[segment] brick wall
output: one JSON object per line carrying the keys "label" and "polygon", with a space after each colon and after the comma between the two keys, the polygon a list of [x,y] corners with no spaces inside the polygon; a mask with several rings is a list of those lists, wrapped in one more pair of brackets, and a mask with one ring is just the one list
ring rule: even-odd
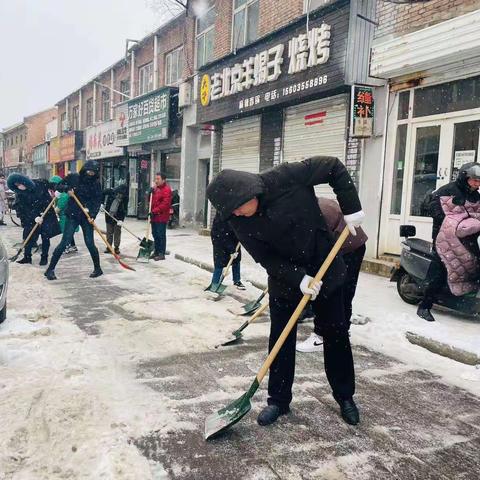
{"label": "brick wall", "polygon": [[38,113],[25,118],[25,124],[27,128],[27,139],[25,145],[25,153],[28,161],[31,161],[33,149],[38,144],[44,143],[45,135],[45,130],[46,124],[57,117],[57,112],[56,107],[42,112]]}
{"label": "brick wall", "polygon": [[380,25],[376,30],[375,37],[379,38],[387,36],[394,37],[428,27],[475,10],[480,9],[480,0],[434,0],[424,3],[402,4],[394,4],[379,0],[377,3],[377,20]]}

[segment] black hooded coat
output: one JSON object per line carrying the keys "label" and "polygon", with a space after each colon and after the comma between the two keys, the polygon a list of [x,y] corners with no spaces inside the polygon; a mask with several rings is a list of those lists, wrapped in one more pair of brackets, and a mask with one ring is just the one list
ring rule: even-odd
{"label": "black hooded coat", "polygon": [[[77,197],[84,207],[88,209],[90,217],[95,218],[98,214],[103,198],[103,194],[99,178],[100,165],[95,161],[87,161],[82,168],[79,173],[73,173],[66,176],[56,187],[58,191],[67,191],[73,189]],[[73,218],[79,222],[84,218],[84,214],[73,198],[69,198],[65,211],[66,218]],[[96,173],[93,176],[87,175],[86,171],[92,171]]]}
{"label": "black hooded coat", "polygon": [[[315,184],[330,184],[336,194],[340,206],[344,215],[351,214],[361,210],[361,206],[355,186],[345,167],[336,157],[314,157],[300,162],[283,164],[259,174],[227,170],[220,172],[207,189],[208,197],[222,219],[228,219],[238,239],[256,261],[265,268],[269,276],[269,291],[272,296],[297,300],[301,295],[299,287],[305,274],[315,276],[334,244],[333,237],[320,210],[314,188]],[[345,266],[341,257],[337,256],[324,278],[320,295],[327,297],[344,283]],[[232,211],[255,197],[259,199],[259,208],[253,217],[234,216]]]}
{"label": "black hooded coat", "polygon": [[[47,180],[36,179],[32,180],[28,177],[20,174],[11,174],[8,178],[8,187],[16,193],[15,207],[17,214],[21,221],[22,226],[27,230],[32,229],[35,224],[35,218],[40,217],[51,202],[52,198],[49,192],[49,184]],[[61,232],[57,217],[53,206],[47,213],[40,228],[40,234],[48,238],[52,238],[60,234]],[[26,190],[21,190],[16,187],[16,183],[25,185]]]}
{"label": "black hooded coat", "polygon": [[[234,231],[228,221],[221,220],[219,215],[216,215],[213,221],[211,231],[211,239],[213,247],[214,261],[214,267],[225,267],[228,263],[232,254],[235,252],[237,245],[239,241],[236,236]],[[238,250],[238,255],[233,262],[235,264],[241,262],[241,249]]]}

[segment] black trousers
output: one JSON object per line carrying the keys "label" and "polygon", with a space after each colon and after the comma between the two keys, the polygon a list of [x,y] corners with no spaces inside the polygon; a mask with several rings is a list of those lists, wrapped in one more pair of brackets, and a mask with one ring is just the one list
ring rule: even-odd
{"label": "black trousers", "polygon": [[[39,226],[34,233],[29,241],[25,246],[24,254],[26,258],[32,258],[32,250],[41,236],[41,240],[42,238],[41,253],[41,257],[48,257],[50,246],[50,238],[43,234],[41,234],[41,226]],[[24,226],[23,235],[22,234],[24,241],[30,233],[35,224],[36,223],[32,223]]]}
{"label": "black trousers", "polygon": [[[342,399],[347,399],[353,396],[355,391],[355,379],[353,359],[349,337],[348,328],[349,322],[346,321],[343,294],[344,289],[340,288],[327,299],[320,297],[312,303],[316,317],[320,318],[324,345],[324,364],[327,378],[335,396]],[[295,362],[297,330],[295,326],[290,333],[270,369],[268,388],[268,404],[277,405],[281,408],[287,408],[292,399],[292,388],[295,372]],[[301,295],[291,300],[276,298],[270,298],[270,305],[271,327],[269,342],[269,351],[272,349],[299,302]]]}
{"label": "black trousers", "polygon": [[433,272],[429,276],[428,283],[425,289],[424,296],[419,306],[422,308],[430,310],[435,302],[438,294],[443,288],[447,281],[447,270],[435,249],[433,247],[434,261],[433,259],[434,264],[430,271]]}
{"label": "black trousers", "polygon": [[[363,245],[351,253],[344,254],[343,257],[346,267],[346,279],[343,287],[344,295],[344,300],[345,320],[350,327],[350,322],[352,314],[352,303],[355,295],[362,263],[366,250],[366,246]],[[317,317],[315,314],[314,327],[314,333],[323,337],[321,317],[317,321]]]}

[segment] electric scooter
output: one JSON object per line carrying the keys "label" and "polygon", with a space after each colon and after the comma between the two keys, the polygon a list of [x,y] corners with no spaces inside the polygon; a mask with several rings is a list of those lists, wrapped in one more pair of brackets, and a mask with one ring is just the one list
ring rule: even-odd
{"label": "electric scooter", "polygon": [[[403,301],[412,305],[418,305],[423,297],[429,278],[441,274],[442,266],[432,251],[432,243],[418,238],[410,238],[416,236],[416,227],[409,225],[400,225],[400,237],[403,237],[400,263],[392,269],[391,282],[396,282],[398,292]],[[468,295],[457,297],[450,292],[447,281],[437,295],[436,304],[467,315],[480,316],[480,298]]]}

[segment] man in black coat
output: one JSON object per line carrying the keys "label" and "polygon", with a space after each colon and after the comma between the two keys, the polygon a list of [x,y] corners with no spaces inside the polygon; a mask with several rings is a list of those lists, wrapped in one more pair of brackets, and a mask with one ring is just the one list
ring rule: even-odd
{"label": "man in black coat", "polygon": [[[324,353],[326,374],[345,421],[353,425],[359,423],[359,412],[353,400],[355,385],[353,360],[349,338],[349,323],[345,317],[342,285],[345,277],[345,266],[340,255],[336,257],[323,280],[323,284],[310,284],[333,246],[334,241],[320,210],[314,190],[315,185],[329,183],[334,190],[343,213],[345,221],[352,233],[361,223],[364,216],[355,186],[345,167],[338,159],[331,157],[314,157],[298,163],[286,163],[259,174],[228,170],[221,171],[207,188],[207,195],[221,218],[228,219],[240,241],[254,259],[267,270],[270,300],[271,328],[269,346],[271,351],[303,294],[310,294],[315,314],[321,319],[324,338]],[[295,365],[296,327],[287,339],[270,369],[268,406],[263,409],[258,418],[259,425],[267,425],[276,421],[279,416],[288,413],[292,395]]]}
{"label": "man in black coat", "polygon": [[[44,274],[48,280],[56,280],[55,268],[67,245],[70,245],[75,231],[79,225],[82,229],[85,243],[91,256],[94,266],[94,270],[90,276],[91,278],[95,278],[103,274],[100,265],[99,253],[94,241],[94,232],[93,227],[73,198],[70,198],[65,210],[66,222],[63,234],[62,240],[54,251],[48,268]],[[61,182],[56,187],[58,191],[66,192],[70,194],[74,192],[81,203],[88,211],[91,218],[95,219],[100,209],[103,197],[101,185],[99,179],[99,172],[100,168],[98,162],[94,161],[87,161],[79,173],[70,174]]]}
{"label": "man in black coat", "polygon": [[[105,218],[107,229],[107,241],[114,246],[116,255],[120,253],[121,231],[122,222],[125,220],[128,210],[128,205],[129,199],[128,192],[128,188],[126,184],[123,184],[114,189],[107,189],[103,192],[105,199],[105,209],[110,215],[105,214]],[[110,253],[110,251],[106,248],[105,253]],[[119,222],[117,222],[110,216],[113,216]]]}
{"label": "man in black coat", "polygon": [[47,181],[38,179],[31,180],[29,177],[19,174],[11,174],[7,179],[8,186],[16,195],[16,210],[21,222],[23,229],[23,239],[25,240],[32,230],[37,222],[40,224],[25,247],[24,252],[24,257],[16,263],[23,264],[32,264],[32,248],[36,243],[40,235],[42,239],[42,248],[40,265],[47,265],[50,245],[50,239],[62,233],[53,207],[50,209],[42,220],[41,216],[50,203],[52,198],[49,192],[49,185]]}

